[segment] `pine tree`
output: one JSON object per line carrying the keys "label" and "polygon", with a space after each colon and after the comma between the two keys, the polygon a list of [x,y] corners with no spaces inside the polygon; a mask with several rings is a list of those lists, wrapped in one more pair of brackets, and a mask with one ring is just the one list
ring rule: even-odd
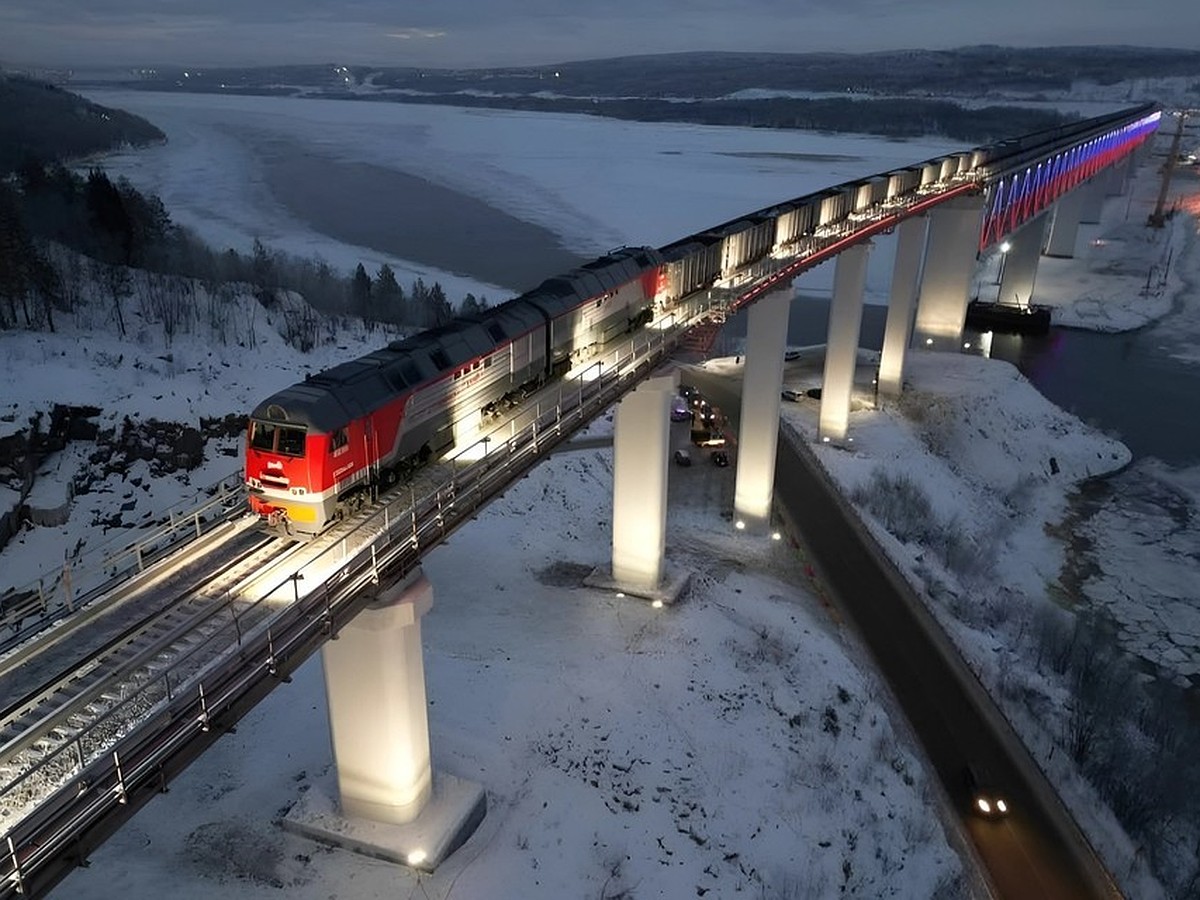
{"label": "pine tree", "polygon": [[252,256],[250,267],[250,279],[255,288],[255,294],[261,304],[269,309],[274,304],[275,296],[276,267],[274,259],[261,240],[256,237],[253,243]]}
{"label": "pine tree", "polygon": [[464,316],[476,316],[484,312],[488,307],[488,300],[483,296],[477,299],[473,293],[468,292],[465,296],[460,305],[460,314]]}
{"label": "pine tree", "polygon": [[448,323],[453,317],[452,309],[439,282],[435,282],[429,290],[427,304],[429,312],[428,314],[431,327],[437,327]]}
{"label": "pine tree", "polygon": [[381,266],[377,275],[373,289],[377,314],[382,320],[399,324],[404,324],[408,317],[407,302],[402,288],[397,281],[393,269],[386,263]]}
{"label": "pine tree", "polygon": [[350,284],[350,302],[351,313],[365,320],[372,320],[376,318],[372,313],[372,282],[363,265],[359,263],[356,268]]}
{"label": "pine tree", "polygon": [[134,248],[133,224],[119,192],[101,169],[91,169],[85,187],[85,201],[92,224],[100,233],[99,253],[107,262],[128,265],[133,262]]}
{"label": "pine tree", "polygon": [[7,185],[0,182],[0,327],[15,327],[18,323],[18,303],[24,313],[25,327],[32,326],[28,305],[28,297],[31,286],[31,262],[35,254],[32,244],[18,210],[15,194]]}

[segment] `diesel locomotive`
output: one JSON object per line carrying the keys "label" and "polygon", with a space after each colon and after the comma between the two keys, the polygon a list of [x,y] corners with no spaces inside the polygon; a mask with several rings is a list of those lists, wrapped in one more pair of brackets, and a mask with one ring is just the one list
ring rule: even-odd
{"label": "diesel locomotive", "polygon": [[419,465],[452,449],[462,424],[478,424],[496,416],[571,367],[573,360],[651,321],[663,259],[653,248],[623,248],[543,283],[535,289],[480,313],[391,343],[385,347],[307,378],[265,399],[250,413],[245,472],[251,509],[272,525],[284,525],[291,534],[314,535]]}

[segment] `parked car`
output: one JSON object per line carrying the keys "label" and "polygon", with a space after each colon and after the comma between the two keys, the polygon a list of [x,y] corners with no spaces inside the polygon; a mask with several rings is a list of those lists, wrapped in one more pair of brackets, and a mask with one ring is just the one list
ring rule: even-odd
{"label": "parked car", "polygon": [[964,769],[964,779],[971,798],[973,812],[988,818],[994,819],[1004,817],[1009,811],[1008,803],[1001,792],[997,789],[988,776],[977,764],[968,764]]}
{"label": "parked car", "polygon": [[687,398],[683,396],[676,396],[672,401],[670,416],[672,421],[684,421],[691,418],[691,413]]}
{"label": "parked car", "polygon": [[718,467],[728,467],[730,463],[727,452],[723,450],[717,450],[712,453],[710,458],[712,463]]}
{"label": "parked car", "polygon": [[781,391],[781,396],[782,400],[793,402],[798,402],[803,398],[801,392],[791,389],[785,389]]}
{"label": "parked car", "polygon": [[690,466],[692,461],[690,454],[687,449],[680,449],[675,451],[673,456],[675,464],[682,467]]}

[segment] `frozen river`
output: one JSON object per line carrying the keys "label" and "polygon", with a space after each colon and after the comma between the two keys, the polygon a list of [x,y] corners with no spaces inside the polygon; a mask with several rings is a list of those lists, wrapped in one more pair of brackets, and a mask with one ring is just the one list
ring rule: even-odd
{"label": "frozen river", "polygon": [[[505,287],[515,291],[620,245],[660,245],[781,200],[960,149],[947,141],[890,141],[873,137],[619,121],[579,115],[554,115],[387,103],[92,90],[89,98],[145,116],[169,135],[166,145],[112,155],[103,161],[109,171],[161,196],[172,216],[218,246],[247,251],[255,237],[270,247],[303,255],[319,255],[342,269],[388,261],[401,271],[441,281],[452,298],[470,289],[497,298]],[[868,289],[883,292],[888,273],[880,252]],[[830,271],[810,275],[816,284],[828,284]]]}

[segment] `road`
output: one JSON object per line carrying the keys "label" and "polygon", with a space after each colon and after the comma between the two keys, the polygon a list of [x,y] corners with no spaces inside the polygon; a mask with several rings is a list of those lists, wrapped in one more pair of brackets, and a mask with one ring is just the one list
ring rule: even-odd
{"label": "road", "polygon": [[[840,500],[811,457],[790,444],[781,433],[776,468],[775,497],[811,553],[838,611],[855,627],[906,716],[989,875],[997,896],[1017,900],[1117,897],[1121,896],[1079,837],[1077,830],[1009,727],[965,666],[948,658],[933,635],[939,630],[914,596],[895,580],[867,544],[868,538],[848,519]],[[1012,812],[1002,820],[986,820],[974,814],[963,770],[968,762],[986,770],[1008,797]],[[684,379],[697,381],[704,393],[725,408],[736,428],[737,384],[688,372]]]}

